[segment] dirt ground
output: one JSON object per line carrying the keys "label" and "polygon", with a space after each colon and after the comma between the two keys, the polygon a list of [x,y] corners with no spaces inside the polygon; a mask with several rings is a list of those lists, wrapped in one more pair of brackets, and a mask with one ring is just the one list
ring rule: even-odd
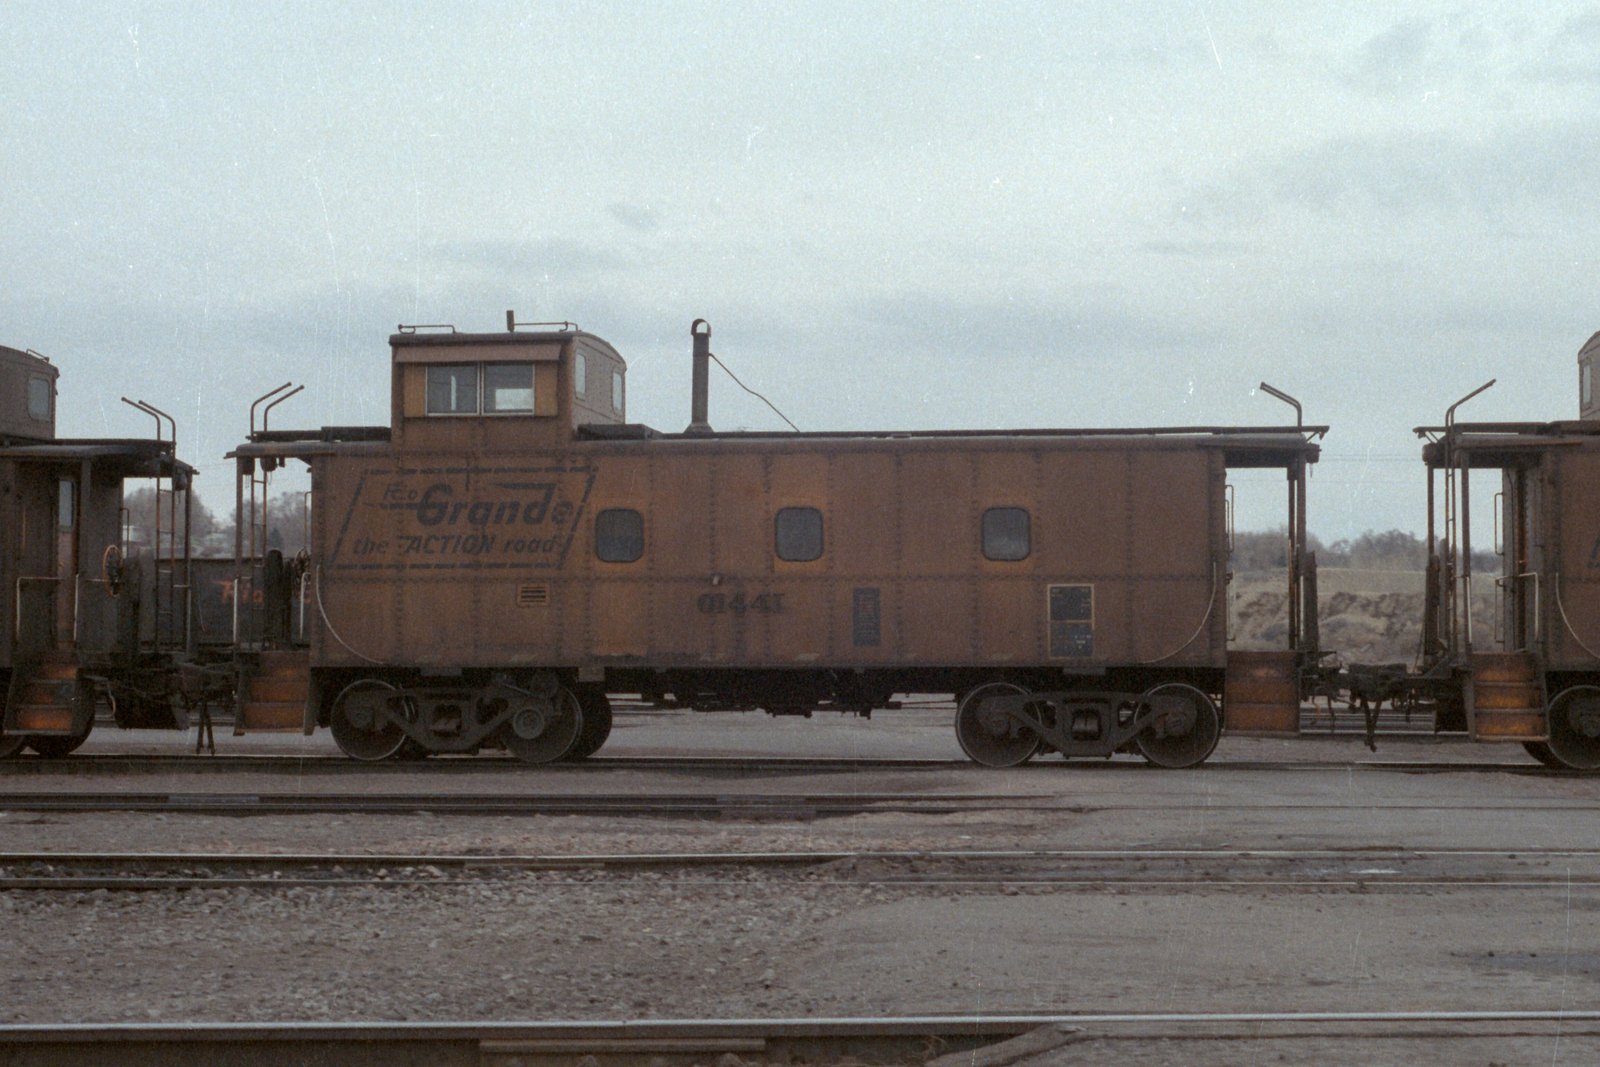
{"label": "dirt ground", "polygon": [[[1320,647],[1337,653],[1344,663],[1413,663],[1419,650],[1424,604],[1425,575],[1419,571],[1328,568],[1318,570]],[[1286,572],[1250,572],[1236,573],[1229,584],[1228,604],[1233,648],[1270,649],[1283,647],[1288,634]],[[1473,594],[1474,627],[1479,634],[1496,633],[1495,592],[1492,579],[1476,583]]]}
{"label": "dirt ground", "polygon": [[[523,874],[474,885],[216,889],[164,892],[12,892],[0,895],[0,1022],[13,1023],[286,1019],[516,1019],[780,1017],[979,1013],[1554,1010],[1592,1007],[1600,984],[1600,859],[1600,779],[1536,774],[1520,750],[1458,744],[1391,744],[1378,757],[1427,760],[1445,769],[1426,772],[1380,765],[1354,741],[1224,741],[1210,764],[1188,772],[1156,772],[1137,762],[1038,763],[1002,773],[970,767],[773,772],[759,778],[645,769],[454,775],[142,775],[90,781],[0,774],[0,790],[121,787],[139,791],[446,790],[560,792],[982,792],[1057,799],[1064,810],[924,816],[881,814],[798,823],[568,817],[0,815],[0,848],[7,852],[124,850],[557,854],[761,850],[1319,850],[1333,880],[1311,885],[1237,880],[1225,855],[1199,880],[1059,884],[896,882],[876,863],[849,861],[802,873],[740,870]],[[1040,1063],[1308,1062],[1336,1056],[1370,1062],[1596,1062],[1595,1037],[1534,1027],[1527,1034],[1483,1036],[1465,1059],[1428,1059],[1443,1046],[1422,1036],[1260,1034],[1217,1038],[1199,1047],[1183,1035],[1137,1042],[1098,1032],[1034,1059]],[[924,754],[949,748],[948,725],[909,714],[868,724],[696,718],[621,722],[609,752],[799,751],[805,754]],[[1417,884],[1372,886],[1360,876],[1383,868],[1382,850],[1446,850]],[[1484,877],[1530,857],[1563,875],[1514,884]]]}

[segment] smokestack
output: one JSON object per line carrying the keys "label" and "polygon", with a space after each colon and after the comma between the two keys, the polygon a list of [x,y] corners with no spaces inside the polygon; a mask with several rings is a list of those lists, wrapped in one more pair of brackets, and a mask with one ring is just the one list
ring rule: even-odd
{"label": "smokestack", "polygon": [[691,326],[693,347],[691,422],[685,430],[685,434],[709,434],[713,431],[708,422],[708,394],[711,328],[704,319],[695,319]]}

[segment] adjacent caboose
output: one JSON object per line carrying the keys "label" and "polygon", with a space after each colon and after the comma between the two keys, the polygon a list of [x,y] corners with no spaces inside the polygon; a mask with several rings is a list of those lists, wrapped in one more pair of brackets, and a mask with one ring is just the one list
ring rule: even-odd
{"label": "adjacent caboose", "polygon": [[[1320,427],[818,433],[715,433],[704,418],[710,327],[695,323],[694,417],[687,432],[669,435],[626,420],[625,362],[604,340],[570,326],[522,330],[510,318],[503,334],[405,328],[392,337],[391,427],[258,432],[234,453],[253,498],[263,472],[299,459],[312,471],[312,546],[299,580],[308,619],[302,640],[286,629],[244,651],[238,706],[240,729],[330,728],[345,753],[360,759],[502,746],[529,762],[585,756],[601,746],[610,727],[609,694],[628,693],[668,706],[797,714],[829,709],[867,714],[905,692],[956,694],[962,748],[981,763],[1010,766],[1042,749],[1089,756],[1134,749],[1160,765],[1191,766],[1209,755],[1225,723],[1240,731],[1292,733],[1297,729],[1300,670],[1314,653],[1314,606],[1303,596],[1306,467],[1317,458]],[[1277,467],[1287,473],[1291,544],[1289,646],[1277,653],[1228,653],[1228,468]],[[291,599],[286,567],[267,560],[257,569],[269,612]]]}
{"label": "adjacent caboose", "polygon": [[[157,420],[157,439],[61,439],[55,434],[56,367],[39,354],[0,346],[0,700],[0,756],[12,755],[25,745],[44,756],[64,755],[79,746],[91,730],[97,705],[109,705],[120,726],[180,726],[182,711],[168,705],[165,682],[171,653],[184,648],[187,520],[179,517],[173,492],[186,490],[193,470],[175,457],[174,442],[159,435],[167,417],[145,404],[133,405]],[[129,478],[155,480],[158,499],[168,504],[165,538],[158,522],[155,544],[130,551],[123,530],[123,484]]]}
{"label": "adjacent caboose", "polygon": [[[1420,675],[1411,686],[1431,693],[1440,705],[1440,727],[1463,729],[1475,740],[1520,742],[1546,765],[1586,770],[1600,768],[1600,507],[1600,421],[1595,421],[1591,362],[1600,355],[1600,334],[1580,350],[1580,419],[1543,423],[1461,423],[1454,421],[1455,404],[1443,426],[1417,429],[1427,442],[1430,553]],[[1495,521],[1479,542],[1490,541],[1500,561],[1499,574],[1473,574],[1472,492],[1481,492],[1487,474]],[[1492,582],[1496,611],[1492,633],[1475,631],[1470,608],[1474,583]]]}

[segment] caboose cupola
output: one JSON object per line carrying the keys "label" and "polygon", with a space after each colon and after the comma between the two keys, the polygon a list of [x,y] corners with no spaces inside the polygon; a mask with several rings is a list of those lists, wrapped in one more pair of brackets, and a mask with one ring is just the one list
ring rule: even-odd
{"label": "caboose cupola", "polygon": [[607,342],[568,323],[518,323],[509,311],[505,333],[462,333],[451,326],[429,325],[403,326],[390,338],[393,370],[392,438],[399,448],[493,450],[538,447],[560,447],[575,438],[579,426],[617,424],[624,422],[626,363]]}
{"label": "caboose cupola", "polygon": [[47,441],[55,438],[55,399],[58,370],[45,356],[0,345],[0,439]]}

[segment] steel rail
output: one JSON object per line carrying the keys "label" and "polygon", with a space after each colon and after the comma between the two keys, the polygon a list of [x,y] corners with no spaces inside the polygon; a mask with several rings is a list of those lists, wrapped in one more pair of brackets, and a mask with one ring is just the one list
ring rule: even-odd
{"label": "steel rail", "polygon": [[[733,868],[791,870],[848,862],[859,864],[826,881],[830,883],[915,886],[1166,887],[1202,883],[1208,888],[1337,889],[1389,890],[1425,887],[1514,889],[1600,885],[1600,869],[1574,873],[1570,860],[1600,860],[1600,850],[1358,849],[898,850],[866,851],[843,850],[544,855],[261,853],[0,853],[0,888],[32,890],[327,887],[348,885],[405,886],[497,882],[490,874]],[[1438,861],[1490,860],[1516,863],[1516,869],[1496,871],[1493,863],[1474,865],[1464,872],[1433,873]],[[1530,869],[1530,861],[1569,861],[1563,869]],[[702,884],[706,879],[677,878],[673,884]],[[1323,864],[1303,870],[1308,860]]]}
{"label": "steel rail", "polygon": [[593,1054],[614,1062],[644,1062],[653,1056],[743,1053],[775,1062],[880,1062],[921,1059],[1051,1030],[1054,1042],[1156,1033],[1171,1037],[1171,1028],[1191,1028],[1198,1037],[1413,1037],[1406,1029],[1376,1036],[1368,1029],[1345,1035],[1336,1030],[1268,1032],[1263,1027],[1408,1027],[1445,1024],[1459,1028],[1455,1033],[1427,1032],[1431,1039],[1502,1037],[1485,1025],[1516,1026],[1509,1036],[1549,1036],[1545,1028],[1556,1026],[1567,1036],[1593,1036],[1600,1025],[1600,1010],[1558,1008],[1522,1010],[1107,1012],[725,1020],[649,1020],[422,1022],[319,1022],[87,1023],[0,1026],[0,1040],[10,1063],[101,1064],[116,1049],[139,1057],[159,1052],[165,1064],[210,1064],[228,1056],[230,1062],[258,1062],[259,1057],[290,1054],[331,1067],[389,1063],[401,1055],[427,1057],[409,1062],[480,1063],[492,1058],[519,1057],[525,1063],[570,1062],[575,1055]]}
{"label": "steel rail", "polygon": [[176,1064],[314,1062],[329,1067],[376,1067],[397,1062],[445,1064],[570,1064],[578,1056],[593,1055],[608,1063],[645,1064],[664,1056],[675,1062],[710,1062],[724,1053],[773,1062],[917,1062],[944,1053],[970,1050],[1035,1029],[1018,1020],[930,1019],[837,1020],[394,1023],[247,1023],[0,1026],[0,1042],[8,1064],[101,1065],[112,1057]]}
{"label": "steel rail", "polygon": [[512,815],[592,814],[651,816],[711,816],[753,818],[796,818],[873,813],[948,814],[973,810],[1062,810],[1047,799],[983,794],[925,795],[848,793],[828,794],[609,794],[476,794],[158,793],[104,792],[0,792],[0,810],[40,812],[133,812],[207,814],[326,814],[330,813]]}
{"label": "steel rail", "polygon": [[406,866],[410,865],[508,867],[553,869],[615,865],[636,866],[681,866],[747,864],[798,865],[845,860],[954,860],[958,861],[1085,860],[1144,861],[1154,859],[1317,859],[1379,861],[1440,858],[1572,859],[1600,857],[1600,848],[1401,848],[1354,846],[1346,848],[1175,848],[1079,849],[744,850],[723,852],[516,854],[488,853],[414,853],[140,852],[0,851],[0,864],[117,862],[140,863]]}
{"label": "steel rail", "polygon": [[[419,761],[358,762],[336,754],[226,754],[198,757],[191,754],[79,753],[59,758],[21,757],[0,761],[0,782],[9,777],[41,777],[179,773],[187,775],[263,773],[267,774],[398,775],[447,776],[469,774],[566,775],[655,770],[697,770],[754,775],[776,772],[840,772],[870,770],[938,770],[985,775],[998,773],[1173,773],[1150,768],[1140,759],[1076,759],[1061,762],[1048,756],[1002,772],[959,758],[703,756],[611,756],[533,766],[503,755],[449,756]],[[1306,760],[1235,760],[1215,757],[1196,770],[1209,774],[1248,771],[1336,772],[1389,770],[1416,773],[1506,773],[1544,777],[1588,774],[1525,762],[1358,759],[1345,762]],[[1354,740],[1360,735],[1352,734],[1340,740]]]}
{"label": "steel rail", "polygon": [[1600,1023],[1600,1009],[1446,1009],[1386,1011],[1233,1011],[1026,1013],[742,1019],[701,1019],[409,1022],[329,1021],[140,1023],[0,1024],[0,1041],[67,1037],[88,1041],[142,1037],[148,1040],[201,1041],[225,1037],[271,1039],[313,1037],[361,1041],[392,1035],[448,1037],[520,1035],[577,1040],[620,1038],[744,1038],[953,1034],[1004,1035],[1041,1027],[1107,1024],[1316,1023],[1565,1022]]}
{"label": "steel rail", "polygon": [[[340,814],[405,815],[423,813],[442,815],[590,815],[767,820],[805,820],[834,816],[889,813],[942,815],[973,811],[1084,814],[1117,811],[1171,811],[1170,803],[1161,798],[1142,803],[1108,802],[1048,795],[760,794],[739,795],[643,794],[614,795],[492,794],[143,793],[109,792],[0,792],[0,811],[39,812],[110,812],[251,815]],[[1206,811],[1393,811],[1600,812],[1600,800],[1544,801],[1507,805],[1447,797],[1434,800],[1401,799],[1391,802],[1285,802],[1281,800],[1207,804]]]}
{"label": "steel rail", "polygon": [[[1216,891],[1258,890],[1378,893],[1425,890],[1549,890],[1552,886],[1589,889],[1600,887],[1600,877],[1553,876],[1545,879],[1394,879],[1378,877],[1350,878],[1216,878],[1205,872],[1183,877],[1024,878],[976,875],[964,878],[910,876],[839,879],[837,885],[936,889],[1013,888],[1072,890],[1138,889],[1156,890],[1180,888]],[[0,877],[0,892],[139,892],[235,889],[386,888],[452,887],[491,884],[487,879],[387,878],[307,878],[140,876],[73,876],[65,877]],[[680,879],[669,883],[675,888],[725,885],[721,879]],[[592,882],[584,881],[560,884],[591,886]]]}
{"label": "steel rail", "polygon": [[288,753],[228,753],[196,758],[193,754],[79,753],[55,759],[20,757],[0,763],[0,778],[11,772],[42,775],[97,773],[107,771],[134,773],[162,773],[174,770],[189,773],[238,773],[256,771],[271,773],[456,774],[479,773],[573,774],[583,772],[650,769],[781,770],[939,769],[979,768],[964,758],[708,756],[632,756],[594,757],[581,761],[531,765],[502,754],[450,755],[415,761],[358,762],[331,752],[303,755]]}

